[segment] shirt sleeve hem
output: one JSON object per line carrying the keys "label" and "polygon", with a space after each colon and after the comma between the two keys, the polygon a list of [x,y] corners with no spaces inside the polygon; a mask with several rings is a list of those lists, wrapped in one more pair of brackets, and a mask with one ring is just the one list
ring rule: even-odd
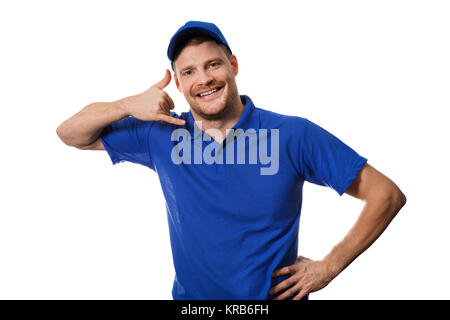
{"label": "shirt sleeve hem", "polygon": [[336,190],[338,192],[339,196],[342,196],[347,188],[349,187],[354,180],[364,164],[367,162],[367,159],[363,157],[359,156],[355,159],[355,160],[349,172],[346,177],[343,181],[344,181],[341,185],[341,187]]}
{"label": "shirt sleeve hem", "polygon": [[114,165],[120,162],[120,160],[116,158],[113,152],[110,148],[109,146],[102,136],[100,136],[100,139],[111,160],[113,165]]}

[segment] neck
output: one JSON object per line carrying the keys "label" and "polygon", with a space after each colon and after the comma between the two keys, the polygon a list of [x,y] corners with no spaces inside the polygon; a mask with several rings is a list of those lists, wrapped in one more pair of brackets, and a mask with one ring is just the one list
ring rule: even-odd
{"label": "neck", "polygon": [[191,112],[194,120],[196,124],[203,132],[207,132],[214,140],[220,143],[225,139],[227,130],[233,128],[239,120],[245,108],[241,101],[240,96],[237,94],[235,98],[231,104],[225,107],[224,113],[220,117],[216,119],[208,119],[203,117],[197,113],[191,108]]}

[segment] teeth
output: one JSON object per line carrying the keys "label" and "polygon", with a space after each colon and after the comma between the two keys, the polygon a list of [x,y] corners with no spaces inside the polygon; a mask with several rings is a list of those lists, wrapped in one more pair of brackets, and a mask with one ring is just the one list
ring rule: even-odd
{"label": "teeth", "polygon": [[213,93],[217,91],[218,90],[217,88],[212,90],[211,90],[207,92],[201,93],[200,95],[201,97],[212,94]]}

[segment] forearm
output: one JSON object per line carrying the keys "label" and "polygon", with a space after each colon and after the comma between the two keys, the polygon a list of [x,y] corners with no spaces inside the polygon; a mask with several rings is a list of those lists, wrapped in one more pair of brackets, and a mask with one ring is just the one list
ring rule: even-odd
{"label": "forearm", "polygon": [[70,118],[64,121],[57,129],[57,134],[65,144],[72,146],[85,146],[94,142],[100,135],[104,127],[112,123],[120,120],[128,116],[124,104],[124,99],[112,102],[97,102],[88,105]]}
{"label": "forearm", "polygon": [[341,242],[338,243],[324,259],[316,261],[300,256],[293,265],[274,270],[273,277],[277,277],[290,274],[290,277],[271,288],[270,294],[275,295],[282,290],[286,290],[275,299],[285,299],[294,295],[294,301],[302,298],[307,294],[322,289],[363,252],[379,237],[406,202],[406,197],[392,181],[366,162],[352,183],[345,192],[350,195],[365,202],[365,206],[356,222]]}
{"label": "forearm", "polygon": [[367,201],[358,219],[352,228],[341,242],[339,242],[323,260],[327,266],[331,279],[335,277],[372,244],[382,233],[402,207],[406,200],[401,192],[384,197],[380,197],[373,199]]}

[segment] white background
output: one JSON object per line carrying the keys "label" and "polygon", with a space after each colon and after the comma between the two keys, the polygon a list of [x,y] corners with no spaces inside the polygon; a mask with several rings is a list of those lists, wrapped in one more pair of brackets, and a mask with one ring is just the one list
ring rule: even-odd
{"label": "white background", "polygon": [[[148,168],[129,163],[113,166],[105,151],[83,151],[64,145],[54,132],[60,123],[91,102],[110,101],[141,92],[162,78],[169,65],[166,50],[171,35],[188,20],[214,21],[221,29],[239,61],[240,71],[237,80],[240,93],[249,95],[258,107],[281,113],[305,117],[327,129],[368,159],[371,164],[396,182],[409,199],[406,205],[379,240],[324,289],[311,295],[312,299],[448,299],[450,260],[448,254],[450,213],[448,201],[449,157],[448,110],[450,106],[450,7],[448,1],[188,1],[1,1],[0,8],[1,195],[0,208],[0,299],[171,299],[171,288],[174,275],[164,200],[157,175]],[[342,238],[357,218],[364,203],[345,195],[340,197],[332,189],[305,184],[298,253],[319,260]],[[177,113],[189,110],[186,101],[171,82],[167,90],[174,100]]]}

